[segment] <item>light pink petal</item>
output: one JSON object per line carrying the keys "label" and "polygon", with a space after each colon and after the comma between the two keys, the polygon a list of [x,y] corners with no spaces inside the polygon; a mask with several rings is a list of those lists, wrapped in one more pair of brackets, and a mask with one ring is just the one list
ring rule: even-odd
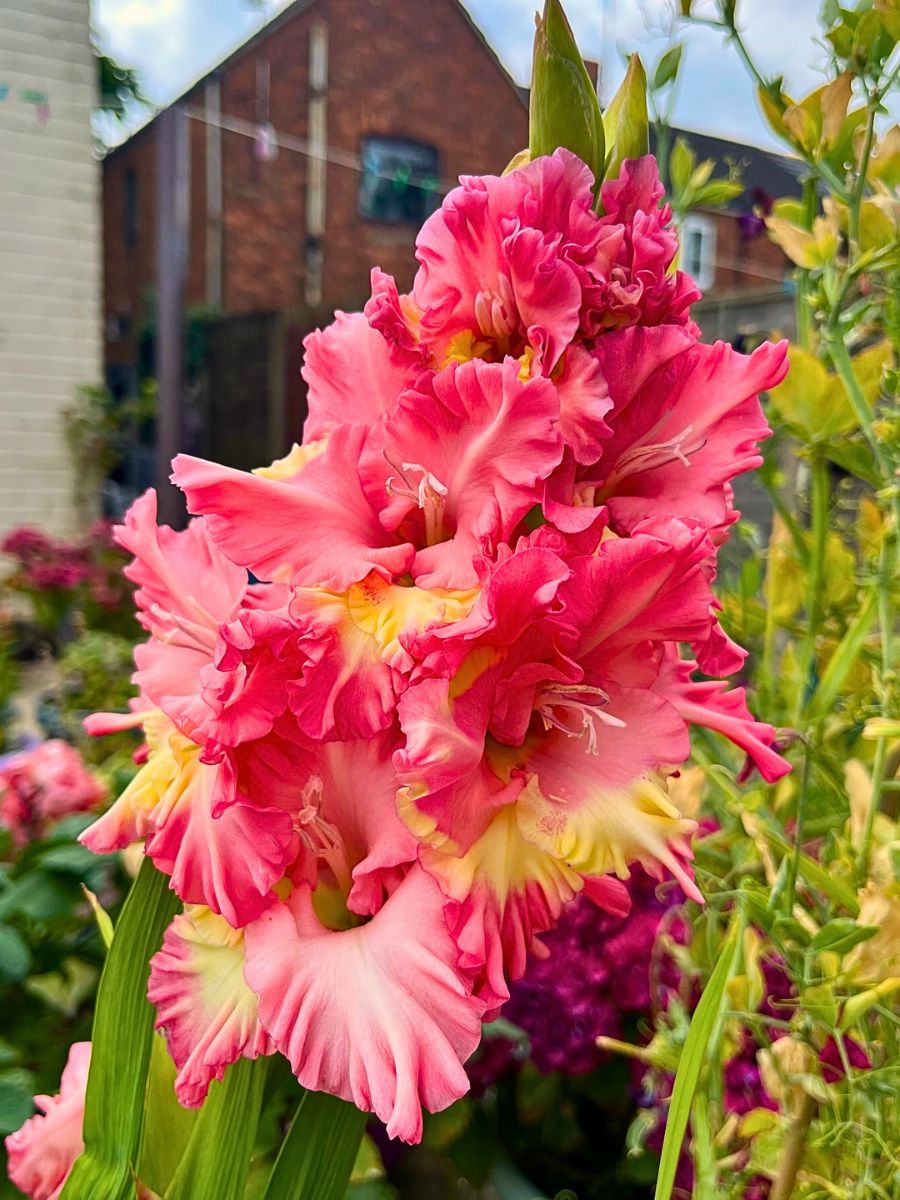
{"label": "light pink petal", "polygon": [[308,386],[308,416],[304,426],[304,440],[308,442],[322,437],[343,424],[371,425],[381,414],[392,410],[400,393],[415,380],[418,369],[408,361],[400,360],[382,334],[372,327],[364,314],[337,312],[333,322],[323,330],[315,330],[304,340],[305,356],[301,373]]}
{"label": "light pink petal", "polygon": [[304,1087],[335,1094],[376,1115],[386,1124],[388,1135],[414,1143],[422,1137],[421,1106],[439,1112],[469,1089],[462,1065],[479,1042],[483,1004],[473,997],[455,967],[456,948],[445,924],[442,893],[422,869],[415,867],[368,924],[344,931],[329,930],[318,921],[308,887],[298,887],[285,904],[277,903],[246,929],[247,981],[260,998],[260,1020]]}
{"label": "light pink petal", "polygon": [[362,491],[357,467],[366,429],[360,426],[343,426],[330,435],[326,449],[289,481],[263,477],[181,455],[175,460],[173,479],[185,492],[190,509],[206,514],[211,536],[228,556],[253,570],[257,577],[342,590],[374,570],[388,577],[402,573],[409,567],[413,551],[386,533]]}
{"label": "light pink petal", "polygon": [[9,1179],[31,1200],[58,1200],[73,1165],[84,1149],[82,1134],[85,1095],[91,1052],[91,1042],[78,1042],[71,1045],[57,1096],[39,1095],[33,1099],[40,1113],[30,1118],[18,1131],[5,1138]]}
{"label": "light pink petal", "polygon": [[178,1069],[174,1088],[180,1104],[190,1108],[201,1106],[213,1079],[222,1080],[226,1067],[242,1057],[250,1059],[274,1053],[274,1047],[258,1021],[258,999],[244,981],[244,935],[206,907],[193,905],[174,917],[164,937],[162,947],[151,959],[148,997],[157,1009],[156,1027],[164,1032],[171,1057]]}

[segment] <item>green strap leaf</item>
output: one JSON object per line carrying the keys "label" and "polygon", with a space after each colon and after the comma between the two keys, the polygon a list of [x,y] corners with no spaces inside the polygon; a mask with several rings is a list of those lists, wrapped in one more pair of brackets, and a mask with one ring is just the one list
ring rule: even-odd
{"label": "green strap leaf", "polygon": [[303,1097],[279,1152],[262,1200],[343,1200],[365,1127],[366,1115],[350,1104],[325,1093],[307,1092]]}
{"label": "green strap leaf", "polygon": [[159,1196],[164,1196],[187,1148],[193,1130],[202,1110],[183,1108],[178,1102],[174,1088],[177,1073],[162,1034],[156,1033],[153,1038],[145,1103],[145,1116],[137,1165],[137,1175],[143,1185]]}
{"label": "green strap leaf", "polygon": [[100,982],[92,1036],[93,1049],[85,1103],[84,1128],[85,1150],[78,1159],[62,1193],[62,1200],[134,1200],[133,1168],[142,1130],[144,1099],[153,1034],[154,1010],[146,997],[149,961],[161,944],[165,929],[180,903],[168,886],[168,878],[157,871],[149,859],[145,859],[120,915]]}
{"label": "green strap leaf", "polygon": [[227,1069],[222,1082],[213,1082],[193,1130],[186,1150],[165,1193],[165,1200],[240,1200],[244,1195],[259,1118],[268,1061],[241,1059]]}
{"label": "green strap leaf", "polygon": [[733,970],[737,943],[737,926],[729,935],[721,950],[715,967],[694,1013],[678,1066],[668,1113],[654,1200],[670,1200],[683,1141],[687,1128],[694,1096],[707,1047],[718,1020],[726,984]]}
{"label": "green strap leaf", "polygon": [[857,613],[831,657],[813,694],[808,707],[808,716],[812,719],[822,718],[832,710],[842,687],[850,671],[855,664],[877,614],[878,590],[874,587],[869,590]]}

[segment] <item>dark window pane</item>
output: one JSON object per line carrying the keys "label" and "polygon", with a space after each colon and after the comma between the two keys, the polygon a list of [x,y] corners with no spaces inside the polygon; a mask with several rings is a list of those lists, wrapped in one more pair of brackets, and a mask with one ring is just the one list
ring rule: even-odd
{"label": "dark window pane", "polygon": [[362,169],[359,198],[359,208],[362,215],[375,221],[421,223],[439,204],[438,153],[433,147],[402,139],[368,137],[363,139],[361,151]]}

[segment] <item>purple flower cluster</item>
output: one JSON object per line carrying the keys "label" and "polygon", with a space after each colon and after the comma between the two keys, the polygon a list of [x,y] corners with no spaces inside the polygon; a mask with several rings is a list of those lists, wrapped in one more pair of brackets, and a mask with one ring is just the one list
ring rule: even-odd
{"label": "purple flower cluster", "polygon": [[[679,940],[686,940],[687,928],[672,912],[685,898],[675,882],[661,884],[637,867],[628,885],[633,907],[626,917],[618,917],[598,909],[586,895],[572,903],[555,929],[543,939],[549,953],[546,959],[532,959],[524,977],[514,985],[502,1015],[527,1033],[531,1044],[531,1058],[540,1071],[579,1074],[595,1069],[606,1056],[596,1045],[597,1036],[623,1037],[629,1019],[648,1017],[651,1013],[655,942],[664,919],[668,931]],[[674,986],[671,963],[659,960],[659,985]]]}

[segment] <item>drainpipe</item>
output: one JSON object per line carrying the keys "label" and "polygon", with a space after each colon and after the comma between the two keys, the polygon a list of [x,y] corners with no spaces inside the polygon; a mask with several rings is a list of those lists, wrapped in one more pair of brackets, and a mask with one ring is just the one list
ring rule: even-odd
{"label": "drainpipe", "polygon": [[307,167],[305,262],[305,301],[311,307],[316,307],[322,303],[322,293],[325,223],[326,219],[328,28],[326,22],[318,20],[311,25],[309,40],[309,134],[310,150]]}

